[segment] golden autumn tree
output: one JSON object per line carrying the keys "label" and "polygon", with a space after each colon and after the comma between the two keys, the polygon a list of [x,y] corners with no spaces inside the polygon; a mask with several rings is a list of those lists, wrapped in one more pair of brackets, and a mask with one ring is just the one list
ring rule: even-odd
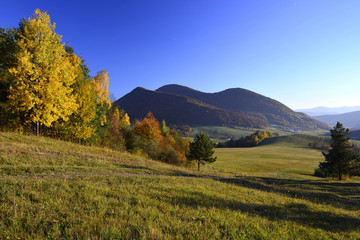
{"label": "golden autumn tree", "polygon": [[129,118],[128,114],[123,111],[122,111],[120,118],[120,124],[121,128],[126,128],[130,126],[131,125],[130,120],[130,116]]}
{"label": "golden autumn tree", "polygon": [[107,121],[107,116],[110,112],[111,106],[111,102],[109,98],[109,92],[108,88],[109,84],[108,72],[105,70],[103,70],[98,72],[96,76],[92,80],[93,86],[95,93],[97,105],[96,108],[96,118],[93,123],[96,129],[96,135],[94,140],[97,142],[99,141],[103,142],[107,129],[109,125]]}
{"label": "golden autumn tree", "polygon": [[74,58],[73,60],[78,62],[73,65],[70,61],[70,57],[64,49],[64,44],[61,43],[61,36],[56,34],[55,29],[55,24],[51,23],[49,14],[38,9],[34,12],[34,16],[27,19],[23,31],[19,34],[19,38],[15,40],[18,50],[15,56],[16,62],[16,66],[9,70],[14,80],[9,90],[9,106],[13,112],[18,112],[24,119],[25,123],[36,123],[36,131],[38,136],[40,124],[50,127],[52,123],[60,119],[67,121],[68,117],[77,109],[76,99],[73,93],[71,86],[74,82],[77,74],[76,70],[81,62]]}
{"label": "golden autumn tree", "polygon": [[[71,137],[76,139],[80,141],[82,140],[84,141],[91,137],[95,134],[95,127],[93,124],[93,122],[96,117],[96,97],[94,87],[91,81],[87,77],[87,72],[82,69],[83,64],[77,68],[78,74],[76,81],[73,85],[74,93],[76,97],[76,103],[78,104],[78,108],[69,118],[65,125]],[[74,54],[70,55],[74,57]]]}
{"label": "golden autumn tree", "polygon": [[101,72],[100,70],[94,78],[93,81],[96,97],[97,95],[97,102],[98,104],[107,105],[109,109],[111,106],[111,102],[109,98],[109,90],[108,92],[109,82],[108,73],[106,70],[102,70]]}

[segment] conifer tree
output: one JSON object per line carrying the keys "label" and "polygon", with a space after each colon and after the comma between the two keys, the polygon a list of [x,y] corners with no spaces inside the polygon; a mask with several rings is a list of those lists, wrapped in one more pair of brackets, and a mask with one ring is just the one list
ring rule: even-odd
{"label": "conifer tree", "polygon": [[214,151],[213,149],[214,147],[210,139],[207,135],[202,132],[200,134],[195,137],[194,141],[190,143],[189,148],[189,152],[186,157],[189,161],[193,161],[193,160],[197,161],[198,165],[198,171],[200,171],[200,164],[205,164],[205,162],[211,163],[216,161],[216,157],[213,157]]}
{"label": "conifer tree", "polygon": [[80,62],[72,55],[73,60],[79,62],[76,64],[71,64],[69,54],[67,54],[61,41],[61,36],[56,34],[55,29],[55,23],[51,25],[50,16],[45,12],[36,9],[33,17],[28,18],[19,36],[15,41],[18,49],[15,55],[16,62],[16,66],[10,69],[9,71],[14,81],[9,90],[9,106],[13,112],[18,112],[24,119],[26,123],[36,123],[36,132],[38,136],[40,124],[50,127],[52,123],[60,119],[67,121],[69,116],[77,109],[76,99],[73,93],[71,86],[75,80],[77,72],[76,70]]}
{"label": "conifer tree", "polygon": [[328,175],[333,177],[337,177],[340,180],[342,180],[344,175],[351,174],[352,170],[353,170],[356,158],[355,154],[351,151],[351,147],[349,144],[350,137],[348,139],[349,129],[345,129],[341,123],[337,122],[336,126],[331,130],[330,129],[331,135],[331,148],[328,153],[323,153],[325,158],[325,162],[321,162],[319,165],[320,169]]}

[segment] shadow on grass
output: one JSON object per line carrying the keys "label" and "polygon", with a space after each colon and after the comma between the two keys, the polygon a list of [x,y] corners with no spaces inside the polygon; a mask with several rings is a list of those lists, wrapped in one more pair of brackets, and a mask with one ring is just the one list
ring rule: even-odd
{"label": "shadow on grass", "polygon": [[354,183],[334,182],[310,180],[304,180],[282,179],[259,177],[236,177],[238,178],[220,179],[220,181],[234,184],[249,188],[260,190],[262,191],[280,193],[289,197],[305,199],[315,203],[324,203],[332,205],[339,208],[356,210],[360,210],[360,183]]}
{"label": "shadow on grass", "polygon": [[201,192],[190,192],[180,191],[173,195],[162,193],[158,194],[162,196],[151,196],[155,198],[161,197],[162,201],[168,202],[169,204],[195,208],[201,207],[210,208],[214,207],[223,210],[228,209],[245,213],[255,216],[263,217],[273,221],[279,220],[292,221],[315,228],[320,228],[327,231],[337,232],[340,231],[353,231],[360,228],[360,220],[349,216],[339,215],[330,212],[320,211],[314,211],[304,204],[292,203],[281,206],[242,203],[242,202],[235,200],[230,200],[212,195],[208,195]]}
{"label": "shadow on grass", "polygon": [[318,203],[322,204],[325,203],[340,208],[350,210],[360,210],[360,183],[335,182],[316,180],[305,180],[283,179],[260,177],[242,177],[229,178],[206,175],[182,174],[177,175],[179,176],[197,178],[210,178],[217,181],[229,183],[248,188],[269,192],[280,193],[292,198],[305,199],[314,203]]}

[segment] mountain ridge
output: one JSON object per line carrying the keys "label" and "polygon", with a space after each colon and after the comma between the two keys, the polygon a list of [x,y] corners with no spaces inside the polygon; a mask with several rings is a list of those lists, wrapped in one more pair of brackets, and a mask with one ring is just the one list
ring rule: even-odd
{"label": "mountain ridge", "polygon": [[267,126],[266,121],[241,113],[237,113],[224,110],[219,108],[186,96],[148,90],[140,87],[138,87],[123,97],[114,102],[115,107],[124,109],[132,118],[139,119],[143,119],[150,110],[153,113],[157,119],[161,120],[165,119],[168,124],[185,125],[189,124],[194,125],[245,125],[255,127],[262,127]]}
{"label": "mountain ridge", "polygon": [[351,106],[335,107],[331,107],[319,106],[321,107],[317,107],[308,109],[297,109],[296,111],[305,113],[313,117],[315,116],[330,115],[342,114],[351,112],[358,111],[360,110],[360,106]]}
{"label": "mountain ridge", "polygon": [[233,88],[214,93],[206,93],[184,86],[172,84],[161,87],[154,91],[138,87],[113,103],[117,108],[123,108],[131,118],[144,118],[149,111],[152,111],[155,116],[160,120],[164,119],[168,124],[205,125],[230,126],[257,127],[263,128],[272,125],[284,127],[313,129],[318,128],[328,128],[328,126],[302,113],[296,113],[283,104],[275,100],[248,90],[240,88]]}
{"label": "mountain ridge", "polygon": [[360,129],[360,111],[352,111],[354,112],[350,112],[341,114],[325,115],[315,116],[313,118],[318,120],[329,124],[333,126],[334,125],[338,122],[341,122],[345,127],[352,128]]}
{"label": "mountain ridge", "polygon": [[267,120],[268,124],[273,125],[283,125],[291,127],[314,128],[320,127],[323,128],[327,128],[326,124],[314,121],[311,117],[304,114],[295,112],[288,107],[278,101],[254,92],[243,88],[232,88],[213,93],[206,93],[176,84],[170,84],[158,88],[156,91],[185,95],[194,98],[198,100],[220,108],[235,112],[245,112],[262,118]]}

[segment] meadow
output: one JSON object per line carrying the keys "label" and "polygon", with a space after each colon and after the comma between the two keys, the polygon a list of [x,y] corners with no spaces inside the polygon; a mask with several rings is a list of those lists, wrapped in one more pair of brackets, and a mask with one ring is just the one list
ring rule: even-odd
{"label": "meadow", "polygon": [[216,169],[238,173],[243,175],[267,177],[307,179],[319,179],[313,176],[314,170],[324,158],[321,151],[307,147],[307,143],[311,141],[310,138],[308,142],[303,136],[299,140],[290,142],[293,137],[286,137],[284,141],[271,143],[256,147],[242,148],[220,148],[216,149],[216,155],[218,156],[218,160],[213,165]]}
{"label": "meadow", "polygon": [[97,147],[87,146],[40,137],[29,136],[0,132],[0,239],[360,239],[360,181],[356,179],[341,182],[312,177],[313,168],[321,158],[321,152],[306,147],[287,143],[277,143],[254,148],[238,149],[217,149],[218,160],[212,165],[204,168],[199,172],[191,168],[178,167],[157,162],[138,156]]}

